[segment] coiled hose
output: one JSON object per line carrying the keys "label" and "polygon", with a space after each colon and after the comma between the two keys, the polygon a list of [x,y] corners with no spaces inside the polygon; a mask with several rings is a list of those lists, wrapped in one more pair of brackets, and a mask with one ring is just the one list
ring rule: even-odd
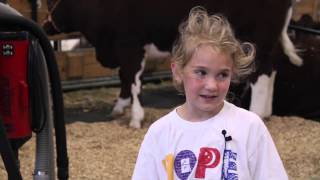
{"label": "coiled hose", "polygon": [[[48,100],[46,109],[50,109],[45,118],[53,117],[54,122],[56,147],[58,179],[63,180],[68,179],[69,175],[68,166],[69,166],[67,153],[66,134],[64,115],[63,97],[62,94],[60,78],[57,64],[56,63],[54,52],[48,39],[45,33],[37,24],[30,20],[21,16],[15,11],[4,4],[0,3],[0,30],[9,31],[27,31],[38,40],[39,44],[35,46],[43,57],[44,63],[43,62],[44,71],[47,71],[47,81],[50,86],[44,89],[44,93],[48,95]],[[36,156],[35,179],[42,179],[51,178],[49,172],[50,167],[47,165],[51,160],[46,159],[50,150],[47,149],[52,142],[48,136],[52,135],[50,132],[50,121],[47,121],[40,134],[37,134],[37,151]],[[53,174],[52,178],[54,178]]]}

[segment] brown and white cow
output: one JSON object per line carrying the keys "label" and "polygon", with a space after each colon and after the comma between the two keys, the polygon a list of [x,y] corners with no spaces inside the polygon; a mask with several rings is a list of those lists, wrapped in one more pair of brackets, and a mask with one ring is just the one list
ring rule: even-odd
{"label": "brown and white cow", "polygon": [[[273,82],[276,74],[273,68],[270,59],[270,53],[277,42],[281,41],[285,53],[290,56],[291,62],[296,65],[302,65],[302,60],[296,55],[294,47],[287,34],[287,29],[291,18],[292,10],[292,0],[282,0],[278,1],[272,0],[243,0],[239,1],[227,0],[140,0],[133,1],[123,0],[110,0],[106,1],[94,0],[89,1],[85,0],[47,0],[49,9],[49,17],[47,23],[43,26],[49,34],[64,32],[80,31],[95,48],[98,61],[104,66],[111,68],[120,67],[119,74],[121,82],[121,89],[120,96],[113,109],[113,114],[119,114],[123,113],[123,109],[132,102],[132,118],[129,126],[139,128],[141,125],[141,121],[144,117],[144,112],[138,97],[141,87],[140,79],[144,68],[145,63],[144,56],[150,54],[149,49],[156,49],[149,44],[153,43],[161,50],[165,50],[170,51],[172,44],[176,38],[179,23],[188,16],[190,9],[195,6],[204,6],[210,14],[215,13],[220,13],[227,17],[235,30],[236,36],[243,41],[249,41],[255,43],[257,48],[257,55],[256,60],[257,70],[250,78],[247,89],[252,89],[252,96],[250,105],[248,108],[263,117],[269,116],[272,111]],[[245,97],[246,91],[238,95],[239,98]]]}

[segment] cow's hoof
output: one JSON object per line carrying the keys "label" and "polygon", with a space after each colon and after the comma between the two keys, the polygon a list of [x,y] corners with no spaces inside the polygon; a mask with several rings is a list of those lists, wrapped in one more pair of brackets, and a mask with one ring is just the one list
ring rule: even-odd
{"label": "cow's hoof", "polygon": [[140,121],[130,121],[130,122],[129,126],[136,129],[140,129],[141,128],[141,124]]}
{"label": "cow's hoof", "polygon": [[117,117],[122,116],[125,114],[124,111],[119,111],[113,110],[111,113],[112,118],[113,117]]}
{"label": "cow's hoof", "polygon": [[116,103],[113,108],[111,114],[112,117],[117,117],[121,116],[125,114],[125,108],[128,107],[129,107],[131,99],[132,98],[125,98],[127,99],[119,98],[118,99],[116,102]]}

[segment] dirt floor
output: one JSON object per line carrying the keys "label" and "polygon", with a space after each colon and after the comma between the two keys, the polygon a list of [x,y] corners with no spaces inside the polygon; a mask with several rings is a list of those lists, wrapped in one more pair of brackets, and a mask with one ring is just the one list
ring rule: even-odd
{"label": "dirt floor", "polygon": [[[64,93],[66,125],[67,131],[68,151],[70,163],[70,179],[75,180],[129,180],[131,176],[140,144],[147,129],[151,123],[183,101],[177,94],[170,83],[166,82],[159,84],[145,84],[142,96],[142,100],[145,107],[146,117],[141,130],[133,129],[128,127],[129,119],[129,109],[125,116],[114,119],[108,115],[111,111],[112,105],[118,94],[119,88],[101,88],[89,90],[84,90]],[[310,120],[297,117],[279,117],[273,116],[265,122],[273,137],[290,179],[295,180],[320,180],[320,136],[320,123],[315,121]],[[21,165],[21,169],[24,179],[32,179],[32,173],[34,165],[35,142],[34,137],[22,147],[19,154]],[[3,166],[2,161],[0,161],[0,179],[6,179],[6,173]]]}

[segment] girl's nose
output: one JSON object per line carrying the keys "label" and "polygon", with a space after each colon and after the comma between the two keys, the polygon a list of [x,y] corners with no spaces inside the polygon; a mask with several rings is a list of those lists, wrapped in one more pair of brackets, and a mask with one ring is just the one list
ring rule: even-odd
{"label": "girl's nose", "polygon": [[207,77],[206,83],[206,87],[205,85],[206,89],[211,90],[216,90],[218,86],[218,83],[216,79],[214,78],[210,78],[212,77],[208,78]]}

